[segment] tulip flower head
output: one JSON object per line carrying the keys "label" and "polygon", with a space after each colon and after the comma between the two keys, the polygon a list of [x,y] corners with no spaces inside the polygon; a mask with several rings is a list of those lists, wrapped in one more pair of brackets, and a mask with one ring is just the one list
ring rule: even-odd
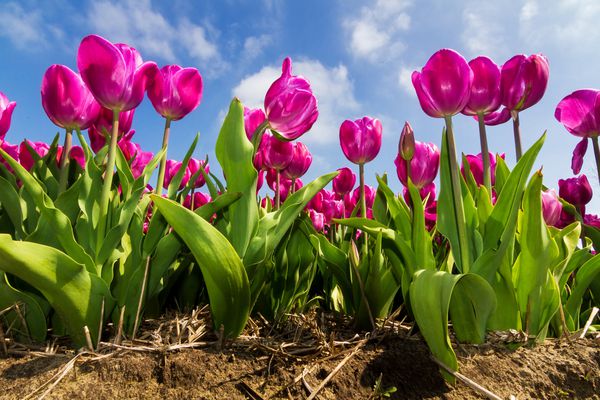
{"label": "tulip flower head", "polygon": [[495,111],[500,107],[502,98],[501,97],[500,82],[501,76],[500,67],[493,62],[489,57],[481,56],[472,60],[468,63],[473,73],[473,82],[468,102],[465,107],[461,112],[466,115],[475,116],[480,115],[487,115]]}
{"label": "tulip flower head", "polygon": [[[166,190],[170,186],[171,181],[179,171],[182,166],[182,162],[174,160],[167,160],[166,164],[165,177],[163,185]],[[188,182],[190,178],[190,172],[186,167],[179,188],[179,190],[183,189]]]}
{"label": "tulip flower head", "polygon": [[307,147],[303,143],[299,142],[292,142],[293,148],[292,153],[292,157],[291,161],[286,168],[282,170],[283,176],[289,179],[294,179],[299,178],[305,174],[309,168],[312,162],[312,156]]}
{"label": "tulip flower head", "polygon": [[343,198],[347,194],[351,192],[356,182],[356,176],[349,167],[344,167],[339,169],[338,168],[339,173],[332,181],[333,190],[339,199]]}
{"label": "tulip flower head", "polygon": [[[190,158],[187,168],[188,169],[190,178],[195,174],[202,168],[208,175],[210,172],[210,166],[205,161],[197,160],[199,159]],[[194,183],[194,188],[198,188],[202,187],[206,183],[204,176],[201,172],[196,179]]]}
{"label": "tulip flower head", "polygon": [[202,78],[199,72],[196,68],[183,68],[177,65],[169,65],[160,69],[148,86],[148,96],[153,106],[158,113],[165,118],[176,121],[181,119],[195,109],[200,103],[202,96],[203,85]]}
{"label": "tulip flower head", "polygon": [[43,158],[49,151],[50,147],[47,143],[41,142],[33,142],[27,139],[26,139],[20,144],[19,151],[19,161],[22,166],[29,171],[30,171],[33,166],[35,161],[32,151],[36,153],[39,158]]}
{"label": "tulip flower head", "polygon": [[[1,148],[16,161],[21,161],[19,160],[20,154],[20,146],[18,145],[13,145],[9,143],[6,141],[2,141],[0,144],[0,148]],[[6,167],[9,172],[14,172],[12,168],[4,158],[0,157],[0,162]]]}
{"label": "tulip flower head", "polygon": [[282,75],[271,85],[266,94],[264,102],[264,106],[266,117],[269,122],[270,129],[284,140],[293,140],[298,138],[310,129],[317,119],[318,115],[317,100],[313,93],[309,82],[304,77],[292,75],[291,59],[288,57],[283,61],[282,68]]}
{"label": "tulip flower head", "polygon": [[158,68],[154,62],[143,62],[142,58],[135,48],[120,43],[114,44],[97,35],[89,35],[84,38],[79,47],[77,57],[77,64],[82,78],[98,102],[103,106],[114,111],[125,111],[130,110],[138,106],[142,100],[148,84],[157,73]]}
{"label": "tulip flower head", "polygon": [[564,125],[568,132],[578,137],[587,138],[598,136],[600,135],[600,91],[591,89],[581,89],[574,92],[563,98],[557,106],[554,115],[557,120]]}
{"label": "tulip flower head", "polygon": [[291,162],[294,155],[292,143],[280,140],[275,136],[271,134],[265,133],[262,138],[260,148],[261,153],[262,151],[262,160],[265,167],[281,171],[286,168]]}
{"label": "tulip flower head", "polygon": [[185,208],[192,209],[192,200],[193,198],[193,211],[200,207],[212,201],[210,195],[200,192],[196,192],[192,195],[187,195],[184,200],[183,205]]}
{"label": "tulip flower head", "polygon": [[549,75],[549,66],[547,58],[543,55],[539,54],[535,54],[528,56],[522,54],[514,56],[510,59],[502,66],[501,73],[501,89],[502,103],[508,110],[515,111],[522,111],[534,105],[540,101],[544,94],[547,86]]}
{"label": "tulip flower head", "polygon": [[407,120],[404,125],[403,129],[401,133],[398,148],[398,153],[404,161],[408,161],[412,160],[414,156],[415,148],[415,144],[414,131]]}
{"label": "tulip flower head", "polygon": [[16,102],[10,102],[7,96],[0,92],[0,140],[4,140],[4,138],[10,127],[12,114],[14,109],[16,105]]}
{"label": "tulip flower head", "polygon": [[559,185],[559,193],[560,197],[575,206],[579,210],[582,215],[585,214],[585,205],[591,201],[593,193],[586,175],[582,174],[581,176],[565,179],[560,179],[558,183]]}
{"label": "tulip flower head", "polygon": [[382,127],[381,122],[377,119],[366,116],[355,121],[347,120],[340,125],[340,142],[342,150],[347,159],[356,164],[364,164],[374,159],[380,151],[382,135]]}
{"label": "tulip flower head", "polygon": [[251,142],[253,135],[258,127],[264,122],[266,118],[265,114],[263,110],[259,108],[253,109],[247,108],[249,107],[244,107],[244,124],[245,130],[247,137]]}
{"label": "tulip flower head", "polygon": [[562,205],[559,200],[556,191],[553,189],[549,189],[541,192],[542,200],[542,204],[543,216],[545,221],[548,226],[557,226],[560,220],[562,209]]}
{"label": "tulip flower head", "polygon": [[424,112],[431,117],[442,118],[454,115],[462,111],[468,103],[474,78],[473,72],[462,55],[452,49],[441,49],[432,55],[420,72],[414,71],[412,75],[412,81],[420,104]]}
{"label": "tulip flower head", "polygon": [[[414,151],[414,155],[410,163],[410,177],[413,184],[419,189],[424,187],[433,182],[438,172],[440,161],[440,151],[434,143],[426,143],[415,141]],[[398,177],[404,186],[408,186],[407,171],[407,163],[399,153],[394,162],[396,167]]]}
{"label": "tulip flower head", "polygon": [[[482,154],[478,153],[477,155],[468,154],[465,157],[469,165],[469,168],[477,185],[483,185],[483,161]],[[497,156],[489,151],[489,159],[490,167],[491,181],[492,187],[495,183],[496,157]],[[463,164],[461,167],[461,174],[466,178],[464,166]],[[505,157],[505,153],[499,155],[503,160]]]}

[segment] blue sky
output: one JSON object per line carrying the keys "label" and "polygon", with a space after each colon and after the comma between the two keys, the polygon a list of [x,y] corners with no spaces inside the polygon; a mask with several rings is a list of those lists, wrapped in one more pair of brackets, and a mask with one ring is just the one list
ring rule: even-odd
{"label": "blue sky", "polygon": [[[570,163],[571,152],[577,141],[553,117],[554,109],[562,97],[579,88],[600,88],[600,64],[599,39],[600,3],[594,0],[511,0],[503,2],[486,2],[466,0],[451,2],[440,0],[418,1],[402,0],[260,1],[240,0],[170,1],[133,0],[88,2],[61,0],[48,2],[26,1],[3,2],[0,11],[0,43],[3,59],[0,65],[0,90],[17,103],[7,140],[16,144],[24,138],[49,141],[58,130],[46,117],[41,105],[39,91],[43,73],[50,64],[64,64],[75,69],[77,48],[82,36],[92,33],[135,46],[146,60],[154,60],[160,65],[175,63],[198,68],[204,77],[204,93],[201,105],[186,118],[173,124],[169,157],[181,158],[197,131],[202,135],[195,155],[201,158],[206,154],[214,160],[213,148],[225,110],[234,94],[249,106],[260,106],[270,83],[279,75],[281,63],[285,55],[292,58],[294,72],[306,76],[312,83],[320,105],[320,116],[312,131],[301,138],[315,155],[306,180],[348,164],[338,145],[338,129],[342,121],[369,115],[381,118],[384,132],[383,147],[377,159],[367,165],[368,182],[375,183],[374,174],[388,172],[394,188],[400,190],[393,164],[400,132],[405,119],[411,122],[418,140],[440,143],[442,121],[428,117],[421,110],[409,80],[411,72],[422,67],[432,53],[443,47],[453,48],[469,59],[484,53],[500,64],[516,54],[544,53],[550,61],[550,82],[545,96],[537,105],[521,114],[523,140],[526,148],[546,130],[549,136],[536,166],[543,167],[546,185],[556,187],[558,178],[571,176]],[[133,125],[136,130],[135,140],[147,150],[159,150],[163,123],[146,98],[137,111]],[[459,114],[455,119],[458,151],[476,154],[479,146],[476,122]],[[509,165],[514,165],[514,149],[511,124],[488,129],[491,150],[505,153]],[[596,192],[600,193],[591,150],[583,166]],[[600,212],[600,196],[596,197],[589,211]]]}

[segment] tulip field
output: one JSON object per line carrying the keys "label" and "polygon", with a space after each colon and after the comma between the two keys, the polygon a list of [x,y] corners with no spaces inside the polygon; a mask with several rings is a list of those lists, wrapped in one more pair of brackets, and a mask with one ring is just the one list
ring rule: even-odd
{"label": "tulip field", "polygon": [[[546,187],[538,157],[546,137],[541,126],[532,147],[521,146],[520,120],[545,94],[551,69],[544,55],[515,55],[500,66],[484,55],[468,61],[451,49],[438,50],[411,78],[422,111],[440,121],[438,142],[422,143],[408,121],[398,134],[398,156],[387,164],[396,171],[371,171],[368,164],[380,153],[383,123],[369,116],[339,122],[339,145],[349,163],[310,182],[302,179],[312,164],[312,155],[301,141],[319,117],[319,105],[308,76],[294,75],[291,58],[283,59],[281,74],[264,95],[264,109],[248,109],[239,98],[232,99],[216,141],[215,159],[194,158],[197,136],[182,160],[169,159],[170,132],[202,102],[203,78],[197,69],[144,61],[137,49],[92,35],[82,39],[77,54],[78,73],[62,65],[51,65],[42,78],[41,101],[48,118],[63,131],[51,144],[28,139],[17,145],[11,144],[11,115],[21,110],[0,92],[0,339],[5,343],[48,343],[65,336],[69,347],[93,353],[107,343],[133,342],[147,319],[204,307],[211,319],[209,330],[223,346],[234,345],[258,319],[274,326],[316,312],[346,321],[355,334],[375,333],[392,320],[410,325],[410,333],[423,339],[444,380],[455,384],[459,370],[456,346],[484,345],[495,335],[514,335],[507,347],[544,345],[546,339],[598,338],[600,295],[600,217],[585,208],[592,198],[592,187],[580,168],[590,140],[600,167],[600,90],[578,89],[558,103],[554,117],[582,141],[573,149],[572,177],[565,176],[556,188]],[[162,149],[144,149],[134,141],[134,112],[146,95],[157,113],[165,119]],[[515,147],[488,149],[486,126],[512,123]],[[480,141],[481,153],[465,155],[455,144],[455,119],[472,119],[472,131],[459,133]],[[399,194],[391,188],[398,178],[404,189]]]}

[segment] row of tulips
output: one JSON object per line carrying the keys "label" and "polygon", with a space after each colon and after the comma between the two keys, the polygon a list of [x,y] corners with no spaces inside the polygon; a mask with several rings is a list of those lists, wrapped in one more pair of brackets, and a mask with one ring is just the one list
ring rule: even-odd
{"label": "row of tulips", "polygon": [[[399,195],[390,190],[387,175],[377,176],[377,188],[365,184],[365,165],[377,156],[381,146],[382,122],[370,117],[344,121],[340,127],[340,146],[347,159],[358,166],[358,176],[347,166],[308,182],[301,181],[313,158],[300,139],[318,118],[317,101],[306,78],[292,74],[291,59],[284,59],[282,73],[265,94],[264,109],[246,109],[238,99],[232,100],[214,149],[225,180],[212,174],[208,160],[193,158],[197,137],[182,160],[167,159],[171,123],[185,117],[200,104],[203,82],[198,70],[145,62],[134,48],[92,35],[82,39],[77,58],[80,75],[64,66],[50,66],[42,81],[42,104],[51,121],[65,129],[64,145],[29,142],[14,147],[4,140],[15,105],[0,95],[1,150],[0,185],[0,309],[18,301],[25,305],[25,323],[13,312],[1,316],[13,327],[37,340],[45,341],[49,325],[53,334],[69,334],[76,346],[97,344],[107,321],[123,321],[125,334],[134,336],[143,315],[160,314],[170,306],[190,307],[207,302],[211,307],[215,330],[232,339],[240,334],[252,312],[278,321],[319,301],[321,307],[353,316],[358,328],[370,329],[400,306],[416,323],[434,355],[451,369],[458,367],[448,334],[449,317],[458,341],[482,343],[488,330],[523,329],[532,340],[578,330],[600,296],[600,258],[593,255],[600,246],[600,218],[585,212],[593,192],[584,175],[559,181],[559,194],[542,186],[542,172],[531,173],[544,137],[521,155],[518,114],[541,100],[548,81],[548,61],[542,56],[515,56],[501,67],[481,56],[469,62],[453,50],[440,50],[412,80],[424,112],[446,122],[440,145],[420,142],[407,122],[399,138],[396,173],[405,190]],[[162,149],[154,155],[133,141],[134,111],[146,94],[165,123]],[[457,161],[450,118],[460,112],[478,119],[482,152]],[[505,122],[512,117],[519,161],[511,172],[502,155],[493,155],[487,148],[484,125]],[[595,108],[584,109],[566,98],[557,109],[557,118],[572,132],[596,141]],[[265,181],[274,194],[261,199],[258,193]],[[153,188],[149,180],[158,167],[158,178]],[[576,148],[579,158],[587,141]],[[72,145],[74,131],[81,146]],[[89,144],[80,131],[88,129]]]}

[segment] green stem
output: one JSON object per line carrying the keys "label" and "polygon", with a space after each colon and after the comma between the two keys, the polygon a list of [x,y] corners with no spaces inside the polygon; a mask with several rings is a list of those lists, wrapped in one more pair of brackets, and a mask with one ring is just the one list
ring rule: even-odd
{"label": "green stem", "polygon": [[110,193],[113,179],[117,144],[118,139],[119,115],[120,111],[114,109],[113,114],[113,121],[111,138],[103,185],[100,200],[100,216],[98,228],[98,246],[100,246],[104,239],[108,217],[108,209]]}
{"label": "green stem", "polygon": [[462,196],[459,168],[456,157],[456,151],[452,126],[451,116],[445,116],[448,151],[450,159],[450,171],[452,194],[454,205],[455,216],[457,223],[459,246],[459,252],[458,256],[461,261],[461,273],[468,273],[470,269],[470,258],[467,249],[467,241],[466,226]]}
{"label": "green stem", "polygon": [[166,117],[163,136],[162,149],[164,152],[161,159],[156,187],[155,190],[155,194],[160,195],[162,194],[162,190],[164,181],[166,167],[167,155],[167,151],[170,132],[170,127],[171,119]]}
{"label": "green stem", "polygon": [[489,153],[484,117],[481,112],[478,116],[479,130],[481,149],[482,158],[483,164],[483,182],[490,196],[492,192],[491,175],[490,162],[489,157]]}
{"label": "green stem", "polygon": [[275,200],[275,208],[277,211],[280,207],[280,175],[281,173],[279,169],[277,169],[276,172],[276,181]]}
{"label": "green stem", "polygon": [[[362,218],[367,218],[366,197],[365,193],[364,172],[364,165],[362,162],[359,166],[359,179],[361,200],[361,214]],[[363,253],[366,258],[368,251],[368,237],[365,231],[361,232],[364,236],[363,249]]]}
{"label": "green stem", "polygon": [[58,195],[59,195],[66,190],[68,183],[69,166],[70,162],[69,156],[72,146],[72,129],[66,129],[65,139],[64,142],[63,149],[60,160],[60,171],[59,184]]}
{"label": "green stem", "polygon": [[598,137],[596,136],[591,137],[593,145],[595,158],[597,171],[597,174],[599,174],[599,181],[600,179],[600,149],[598,139]]}
{"label": "green stem", "polygon": [[517,111],[512,111],[511,113],[513,121],[513,127],[515,146],[516,154],[516,158],[517,162],[519,161],[522,155],[521,134],[520,130],[520,126],[519,115]]}

